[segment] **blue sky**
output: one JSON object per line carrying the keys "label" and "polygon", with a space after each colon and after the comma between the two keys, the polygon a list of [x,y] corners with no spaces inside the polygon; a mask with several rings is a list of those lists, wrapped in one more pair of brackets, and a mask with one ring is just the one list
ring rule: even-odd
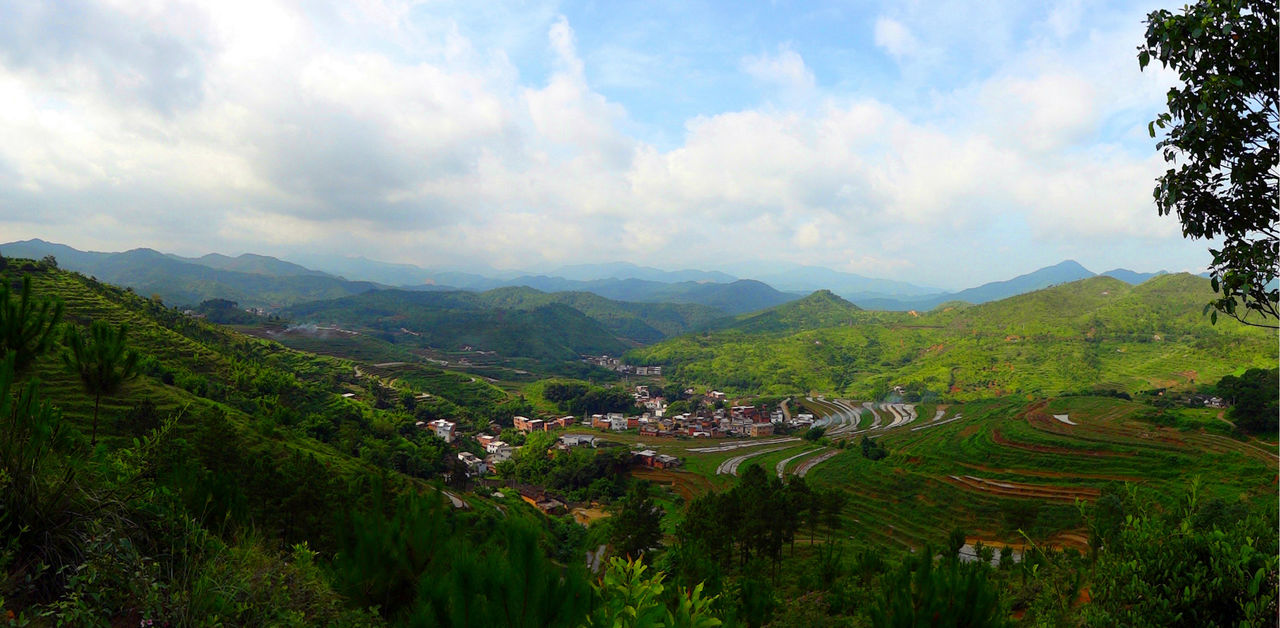
{"label": "blue sky", "polygon": [[254,1],[138,3],[104,0],[40,3],[0,1],[0,172],[0,240],[36,237],[103,251],[145,246],[181,253],[349,254],[429,266],[543,269],[583,262],[621,260],[667,268],[733,269],[762,262],[811,265],[950,288],[966,287],[1072,258],[1097,271],[1118,267],[1200,271],[1208,259],[1205,242],[1184,242],[1175,219],[1157,217],[1150,197],[1153,180],[1165,168],[1145,132],[1174,77],[1158,68],[1139,73],[1134,55],[1150,4],[1121,2],[427,2],[360,0],[347,3]]}

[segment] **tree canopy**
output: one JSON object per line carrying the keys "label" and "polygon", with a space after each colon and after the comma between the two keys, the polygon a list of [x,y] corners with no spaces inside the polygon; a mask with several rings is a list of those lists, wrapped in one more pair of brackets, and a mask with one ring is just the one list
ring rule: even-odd
{"label": "tree canopy", "polygon": [[1212,248],[1211,280],[1218,297],[1209,304],[1218,311],[1252,324],[1275,328],[1280,301],[1275,280],[1280,241],[1277,186],[1280,182],[1280,90],[1277,86],[1277,3],[1273,0],[1201,0],[1177,14],[1162,9],[1148,14],[1145,43],[1139,47],[1138,62],[1143,69],[1154,59],[1178,74],[1179,82],[1167,94],[1168,112],[1160,113],[1148,128],[1153,139],[1161,128],[1168,133],[1157,145],[1170,167],[1158,178],[1154,195],[1160,216],[1176,212],[1186,238],[1222,239],[1221,248]]}

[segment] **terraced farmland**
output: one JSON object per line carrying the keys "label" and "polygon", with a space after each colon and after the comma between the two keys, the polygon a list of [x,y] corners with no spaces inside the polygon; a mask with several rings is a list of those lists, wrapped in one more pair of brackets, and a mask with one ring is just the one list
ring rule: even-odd
{"label": "terraced farmland", "polygon": [[[832,442],[849,441],[846,448],[823,447],[777,438],[683,448],[689,475],[708,475],[715,486],[754,463],[781,477],[803,475],[811,485],[844,489],[850,496],[842,518],[857,541],[911,547],[942,540],[955,527],[967,530],[971,541],[1019,546],[1029,541],[1084,550],[1088,546],[1079,504],[1094,501],[1105,492],[1119,490],[1124,483],[1138,483],[1170,496],[1184,492],[1192,477],[1201,477],[1206,494],[1231,499],[1273,496],[1277,480],[1278,458],[1261,444],[1237,440],[1214,431],[1214,418],[1182,429],[1157,426],[1137,418],[1149,406],[1113,398],[1072,397],[1030,402],[1011,398],[949,406],[877,403],[819,398],[800,399],[797,403],[821,416],[817,424],[826,427]],[[890,456],[876,462],[863,457],[857,443],[865,433],[889,449]]]}

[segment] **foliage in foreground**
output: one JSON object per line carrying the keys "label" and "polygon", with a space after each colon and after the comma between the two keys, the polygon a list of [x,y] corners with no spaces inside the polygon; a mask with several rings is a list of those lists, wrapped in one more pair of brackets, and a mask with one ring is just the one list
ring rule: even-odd
{"label": "foliage in foreground", "polygon": [[1275,329],[1280,312],[1276,262],[1280,249],[1280,130],[1280,89],[1276,79],[1280,72],[1278,15],[1276,0],[1201,0],[1176,13],[1161,9],[1148,14],[1145,41],[1139,48],[1139,65],[1144,68],[1154,59],[1179,75],[1180,84],[1171,88],[1167,96],[1168,113],[1160,113],[1148,128],[1154,139],[1157,126],[1168,133],[1157,145],[1170,167],[1158,180],[1153,194],[1161,216],[1176,212],[1187,238],[1222,239],[1222,248],[1210,249],[1213,290],[1219,294],[1208,306],[1235,319]]}

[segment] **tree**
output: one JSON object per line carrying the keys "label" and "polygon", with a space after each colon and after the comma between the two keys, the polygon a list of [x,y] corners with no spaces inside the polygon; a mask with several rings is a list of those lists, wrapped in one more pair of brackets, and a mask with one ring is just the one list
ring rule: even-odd
{"label": "tree", "polygon": [[610,518],[609,541],[613,548],[615,555],[636,558],[640,556],[647,550],[660,544],[662,537],[661,523],[662,511],[652,500],[651,487],[648,482],[640,481],[633,484],[619,504],[613,517]]}
{"label": "tree", "polygon": [[29,276],[23,276],[20,296],[16,302],[11,298],[9,282],[0,282],[0,357],[13,353],[15,369],[20,375],[40,355],[44,353],[52,346],[55,330],[63,314],[63,305],[61,301],[33,298],[31,291],[31,281]]}
{"label": "tree", "polygon": [[91,444],[96,444],[96,432],[101,397],[117,394],[124,383],[138,374],[139,354],[127,348],[127,328],[123,323],[114,329],[104,321],[93,321],[87,337],[75,326],[68,326],[64,339],[69,350],[63,356],[65,365],[78,376],[86,393],[95,398],[92,428]]}
{"label": "tree", "polygon": [[[1178,73],[1181,84],[1170,89],[1167,96],[1168,112],[1159,114],[1149,126],[1151,136],[1156,138],[1156,127],[1167,130],[1167,136],[1157,144],[1170,168],[1157,180],[1154,195],[1160,216],[1176,211],[1186,238],[1223,238],[1221,249],[1212,249],[1211,280],[1218,297],[1204,308],[1214,308],[1214,323],[1219,311],[1251,325],[1275,328],[1280,299],[1275,282],[1280,241],[1277,187],[1280,183],[1280,90],[1276,81],[1280,66],[1277,59],[1277,8],[1275,0],[1201,0],[1178,15],[1162,9],[1148,14],[1145,45],[1139,46],[1138,64],[1144,69],[1153,58]],[[1251,312],[1270,318],[1247,320]]]}
{"label": "tree", "polygon": [[614,556],[597,584],[593,585],[598,604],[588,619],[587,625],[620,628],[663,625],[696,628],[712,628],[723,623],[713,615],[712,606],[716,596],[704,597],[701,583],[689,589],[675,589],[672,602],[664,603],[664,599],[672,597],[664,582],[665,574],[659,571],[650,576],[645,574],[647,566],[638,560],[624,560]]}

